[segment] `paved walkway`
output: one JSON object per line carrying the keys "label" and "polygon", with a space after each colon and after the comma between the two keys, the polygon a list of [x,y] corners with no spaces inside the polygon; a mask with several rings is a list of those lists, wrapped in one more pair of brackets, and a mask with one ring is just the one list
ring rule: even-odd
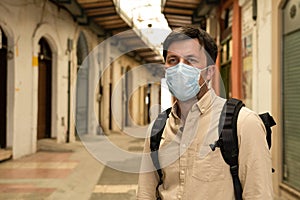
{"label": "paved walkway", "polygon": [[[113,166],[139,165],[139,160],[126,159],[112,158],[104,161],[105,165],[99,161],[99,157],[93,152],[93,148],[101,146],[101,155],[105,155],[111,151],[111,146],[107,145],[107,137],[103,136],[87,136],[83,138],[84,143],[78,141],[74,143],[62,144],[57,144],[54,140],[48,139],[38,141],[39,150],[37,153],[19,159],[7,161],[0,163],[0,200],[7,200],[25,199],[36,200],[51,199],[56,200],[92,200],[96,199],[115,200],[121,199],[124,200],[134,200],[137,187],[138,173],[124,172],[111,168],[109,163],[114,163]],[[141,152],[144,140],[113,133],[109,136],[109,141],[116,146],[128,152]],[[112,153],[110,157],[116,157]]]}

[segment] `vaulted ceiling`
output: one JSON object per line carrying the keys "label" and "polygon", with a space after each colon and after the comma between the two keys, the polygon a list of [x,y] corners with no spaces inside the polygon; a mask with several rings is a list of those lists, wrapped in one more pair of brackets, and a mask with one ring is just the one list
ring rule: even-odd
{"label": "vaulted ceiling", "polygon": [[73,16],[76,21],[80,24],[90,26],[99,36],[104,37],[109,37],[115,35],[118,41],[118,45],[122,44],[123,48],[125,48],[134,50],[128,55],[134,56],[137,59],[147,63],[162,63],[162,57],[160,56],[158,51],[154,49],[151,45],[141,38],[138,32],[132,29],[132,24],[131,20],[126,18],[126,15],[122,15],[122,11],[119,5],[115,4],[113,0],[51,0],[55,3],[60,7],[67,9]]}
{"label": "vaulted ceiling", "polygon": [[121,31],[124,31],[130,29],[130,27],[126,21],[122,18],[121,17],[117,11],[119,8],[117,4],[116,7],[113,1],[114,0],[77,0],[78,3],[90,20],[92,20],[97,24],[101,26],[104,30],[109,32],[114,35],[115,34]]}
{"label": "vaulted ceiling", "polygon": [[162,10],[167,20],[169,25],[171,28],[175,28],[181,26],[190,25],[194,22],[192,21],[194,12],[197,8],[199,5],[201,0],[166,0]]}
{"label": "vaulted ceiling", "polygon": [[[131,55],[147,63],[162,63],[162,58],[157,50],[154,49],[147,41],[142,39],[141,35],[137,31],[132,29],[133,26],[132,21],[123,14],[119,4],[120,0],[50,0],[60,7],[65,9],[71,13],[74,18],[79,24],[88,26],[97,33],[100,37],[109,37],[121,33],[118,37],[119,43],[128,49],[134,49]],[[205,26],[205,19],[206,15],[214,6],[218,4],[220,0],[162,0],[162,11],[167,20],[169,25],[172,29],[177,27],[186,25],[197,24],[202,27]],[[126,33],[122,32],[126,31]]]}
{"label": "vaulted ceiling", "polygon": [[162,0],[162,12],[165,16],[167,20],[170,27],[170,28],[174,29],[174,28],[183,26],[196,24],[202,26],[200,27],[205,28],[206,24],[206,15],[212,10],[214,6],[218,5],[220,0]]}

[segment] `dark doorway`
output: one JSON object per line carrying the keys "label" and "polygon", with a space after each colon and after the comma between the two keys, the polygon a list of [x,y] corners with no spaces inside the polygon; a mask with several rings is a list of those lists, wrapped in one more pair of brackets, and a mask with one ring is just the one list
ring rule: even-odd
{"label": "dark doorway", "polygon": [[151,101],[151,89],[152,85],[150,84],[148,84],[146,96],[145,102],[146,104],[146,124],[149,124],[151,120],[150,117]]}
{"label": "dark doorway", "polygon": [[[109,106],[109,130],[112,130],[112,122],[113,118],[112,113],[112,107],[111,103],[110,103]],[[110,83],[109,86],[109,92],[110,102],[111,102],[111,100],[113,99],[111,99],[113,91],[112,88],[113,90],[112,83]]]}
{"label": "dark doorway", "polygon": [[[221,77],[220,88],[224,88],[225,90],[226,91],[221,91],[221,93],[220,95],[224,98],[230,98],[231,96],[231,77],[230,79],[231,75],[231,63],[229,63],[227,64],[223,66],[222,65],[220,71]],[[223,85],[224,83],[224,87]]]}
{"label": "dark doorway", "polygon": [[124,103],[125,107],[124,110],[125,108],[124,115],[124,127],[129,126],[130,122],[129,119],[130,121],[129,113],[130,115],[129,111],[130,107],[129,106],[129,94],[130,96],[129,92],[130,92],[129,88],[130,86],[129,81],[132,80],[130,76],[129,69],[130,71],[130,67],[127,67],[123,70],[125,71],[124,78],[125,79],[124,82]]}
{"label": "dark doorway", "polygon": [[0,148],[6,148],[7,144],[6,142],[7,140],[7,126],[6,128],[7,122],[7,116],[6,118],[7,110],[7,38],[0,26],[0,29],[0,56]]}
{"label": "dark doorway", "polygon": [[49,45],[46,40],[45,38],[41,38],[39,42],[40,48],[38,59],[39,66],[38,83],[38,114],[37,135],[37,139],[50,138],[51,136],[51,100],[52,96],[51,92],[52,88],[52,52]]}

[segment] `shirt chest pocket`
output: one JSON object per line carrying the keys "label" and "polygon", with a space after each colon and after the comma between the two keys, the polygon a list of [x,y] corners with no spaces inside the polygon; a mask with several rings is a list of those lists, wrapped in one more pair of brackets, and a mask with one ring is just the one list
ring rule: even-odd
{"label": "shirt chest pocket", "polygon": [[204,157],[199,156],[199,152],[196,152],[194,157],[193,159],[192,176],[197,179],[201,181],[208,182],[220,180],[223,180],[225,176],[225,170],[226,164],[221,154],[220,149],[216,149],[215,151],[211,151]]}

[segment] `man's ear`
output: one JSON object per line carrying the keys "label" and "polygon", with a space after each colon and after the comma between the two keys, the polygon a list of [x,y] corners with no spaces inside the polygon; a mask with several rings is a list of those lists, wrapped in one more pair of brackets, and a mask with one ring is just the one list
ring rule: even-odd
{"label": "man's ear", "polygon": [[207,69],[207,73],[206,77],[207,81],[210,81],[212,78],[215,72],[215,65],[210,65],[210,67],[209,65]]}

